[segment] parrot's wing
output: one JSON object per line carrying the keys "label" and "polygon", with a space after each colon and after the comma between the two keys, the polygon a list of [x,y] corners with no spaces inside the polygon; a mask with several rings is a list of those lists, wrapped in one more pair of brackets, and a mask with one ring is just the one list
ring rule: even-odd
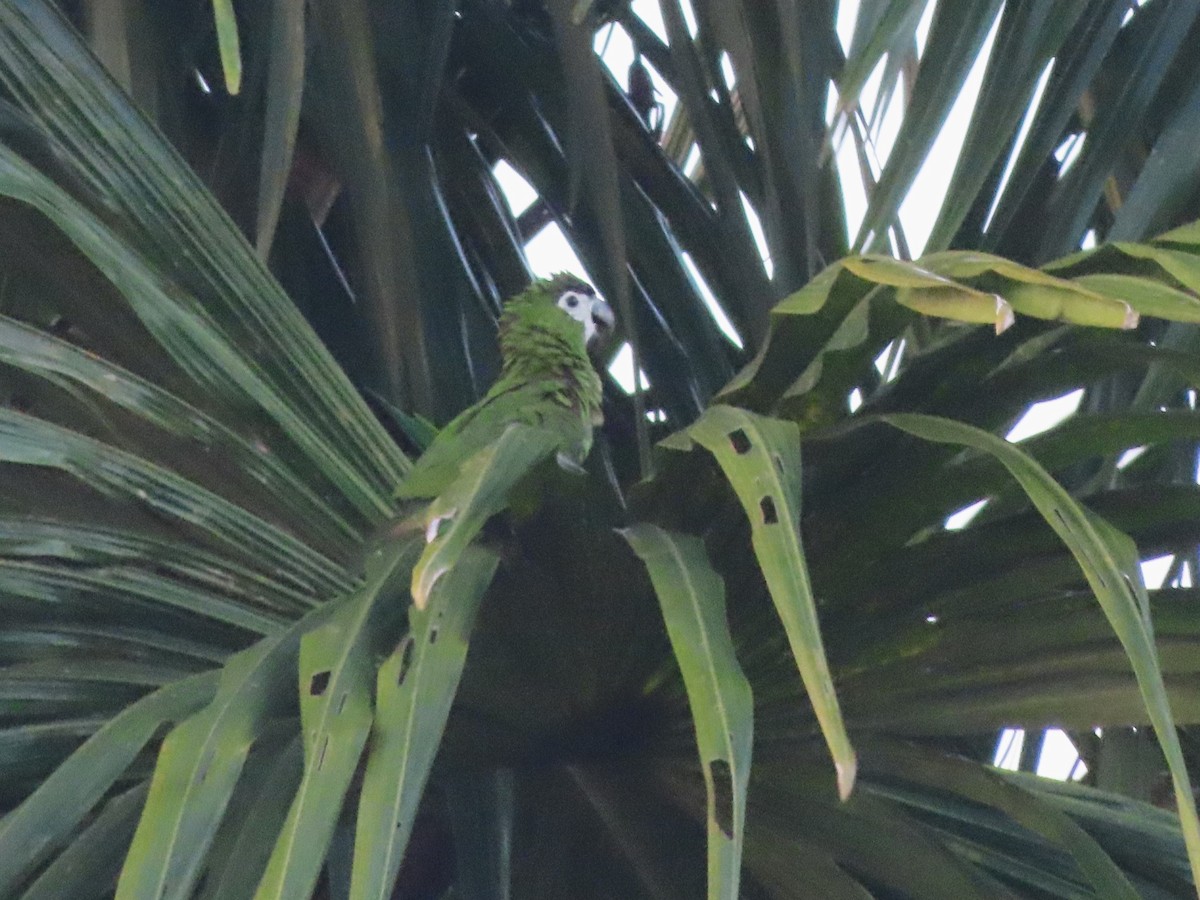
{"label": "parrot's wing", "polygon": [[499,383],[477,404],[467,409],[440,431],[397,490],[397,498],[431,498],[440,494],[456,477],[463,462],[498,438],[509,424],[518,423],[546,428],[560,434],[560,448],[569,449],[590,444],[591,422],[584,422],[580,411],[572,407],[559,381],[547,381],[509,385]]}

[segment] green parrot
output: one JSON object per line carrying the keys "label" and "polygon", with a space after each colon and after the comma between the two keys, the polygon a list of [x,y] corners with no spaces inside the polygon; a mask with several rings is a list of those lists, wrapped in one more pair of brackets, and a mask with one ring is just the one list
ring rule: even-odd
{"label": "green parrot", "polygon": [[559,434],[558,456],[561,464],[579,466],[591,449],[594,428],[602,423],[600,380],[586,352],[598,336],[612,330],[615,318],[608,304],[589,285],[573,275],[562,273],[536,282],[507,301],[499,323],[499,341],[502,358],[502,373],[484,397],[445,426],[417,461],[396,492],[399,499],[436,498],[455,480],[464,461],[496,440],[512,422],[538,426]]}

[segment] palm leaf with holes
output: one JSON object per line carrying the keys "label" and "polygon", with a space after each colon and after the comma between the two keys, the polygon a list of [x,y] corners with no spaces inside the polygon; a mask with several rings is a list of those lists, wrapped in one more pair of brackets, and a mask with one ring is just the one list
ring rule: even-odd
{"label": "palm leaf with holes", "polygon": [[[1187,780],[1200,770],[1200,665],[1197,309],[1200,302],[1200,184],[1191,144],[1200,80],[1200,16],[1191,0],[1065,3],[1062,10],[991,1],[591,3],[5,0],[0,22],[0,897],[746,897],[1195,897],[1196,836]],[[539,440],[517,432],[484,452],[432,515],[455,514],[428,546],[391,497],[432,431],[483,393],[499,371],[494,328],[501,301],[545,269],[537,248],[560,238],[619,308],[623,333],[603,363],[630,344],[645,375],[637,398],[605,371],[605,418],[584,478],[542,466]],[[1041,734],[1074,745],[1084,785],[1033,775]],[[1003,439],[1037,402],[1069,398],[1076,414],[1015,446]],[[947,120],[965,149],[937,186],[922,170]],[[634,51],[669,115],[657,133],[628,77]],[[993,767],[1002,729],[1024,731],[1023,773]],[[1138,560],[1172,558],[1163,587],[1142,588]],[[518,479],[533,488],[516,511],[495,500]],[[510,169],[532,190],[529,209],[514,207]],[[934,207],[923,225],[911,214],[918,193]],[[950,111],[978,83],[961,125]]]}

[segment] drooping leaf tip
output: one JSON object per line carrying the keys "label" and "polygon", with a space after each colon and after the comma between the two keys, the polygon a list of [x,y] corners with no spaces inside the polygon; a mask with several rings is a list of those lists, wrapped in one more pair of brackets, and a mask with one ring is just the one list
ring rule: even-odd
{"label": "drooping leaf tip", "polygon": [[444,569],[431,570],[429,566],[419,563],[413,572],[410,588],[411,595],[413,603],[417,610],[424,611],[428,604],[429,597],[437,581],[444,572]]}
{"label": "drooping leaf tip", "polygon": [[839,799],[843,802],[847,801],[853,790],[856,781],[857,771],[857,756],[852,752],[847,761],[835,761]]}
{"label": "drooping leaf tip", "polygon": [[1012,307],[1001,295],[996,295],[996,309],[995,332],[999,336],[1015,323],[1015,315]]}

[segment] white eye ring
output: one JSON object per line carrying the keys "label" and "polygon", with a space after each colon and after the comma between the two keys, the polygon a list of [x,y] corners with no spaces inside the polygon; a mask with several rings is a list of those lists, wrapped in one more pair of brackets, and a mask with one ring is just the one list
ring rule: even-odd
{"label": "white eye ring", "polygon": [[596,326],[591,313],[594,298],[580,291],[569,289],[558,296],[557,304],[568,316],[581,324],[583,328],[585,344],[590,344],[596,334]]}

